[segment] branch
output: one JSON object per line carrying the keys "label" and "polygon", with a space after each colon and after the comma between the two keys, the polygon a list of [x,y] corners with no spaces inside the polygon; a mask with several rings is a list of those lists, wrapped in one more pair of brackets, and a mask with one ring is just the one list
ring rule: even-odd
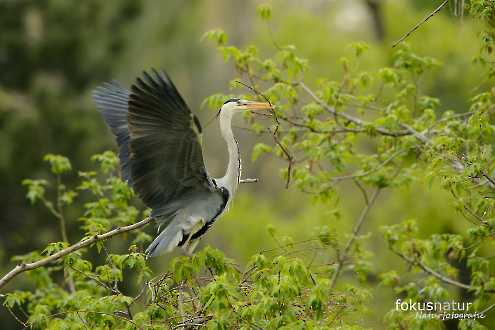
{"label": "branch", "polygon": [[390,157],[381,163],[377,166],[367,171],[361,173],[351,174],[340,176],[336,176],[331,178],[332,181],[339,181],[349,179],[354,179],[366,176],[375,172],[381,169],[395,158],[404,153],[404,151],[400,150],[399,151],[390,156]]}
{"label": "branch", "polygon": [[23,329],[28,329],[29,327],[27,322],[28,321],[24,322],[12,311],[12,309],[6,306],[5,307],[7,310],[18,323],[23,326]]}
{"label": "branch", "polygon": [[[85,310],[72,310],[74,311],[60,312],[49,315],[47,317],[54,318],[61,315],[65,315],[71,313],[79,313],[96,314],[114,317],[125,321],[132,324],[136,329],[138,328],[138,324],[132,320],[124,316],[120,315],[117,313],[111,313],[99,311]],[[143,327],[139,325],[139,329],[143,329]]]}
{"label": "branch", "polygon": [[[369,123],[357,117],[351,115],[345,112],[338,112],[335,108],[330,106],[320,98],[303,82],[301,81],[298,83],[311,98],[312,98],[329,113],[334,116],[343,118],[350,122],[362,127],[368,125]],[[382,135],[388,136],[397,137],[412,135],[416,137],[419,140],[424,143],[428,143],[429,141],[426,137],[412,128],[406,125],[402,125],[406,129],[398,131],[391,131],[381,127],[377,127],[376,131]]]}
{"label": "branch", "polygon": [[489,180],[488,181],[492,186],[493,188],[495,185],[495,180],[489,176],[485,173],[482,174],[482,175],[485,179]]}
{"label": "branch", "polygon": [[80,249],[93,244],[96,242],[106,240],[114,236],[140,228],[145,226],[151,222],[154,218],[148,217],[141,221],[131,225],[122,227],[118,227],[104,234],[98,234],[72,245],[52,255],[46,257],[34,262],[28,263],[22,263],[18,265],[0,279],[0,289],[5,286],[8,282],[21,273],[41,267],[42,267]]}
{"label": "branch", "polygon": [[279,147],[283,153],[287,158],[288,163],[287,170],[287,178],[285,188],[288,189],[291,181],[292,168],[294,164],[294,157],[288,150],[280,141],[277,136],[278,129],[279,125],[279,123],[277,120],[277,125],[275,129],[272,133],[273,138],[275,142]]}
{"label": "branch", "polygon": [[334,288],[343,266],[345,260],[353,244],[359,233],[364,222],[368,215],[370,210],[377,198],[382,188],[377,188],[363,209],[356,223],[351,236],[344,249],[338,256],[337,267],[332,277],[331,284],[331,288]]}
{"label": "branch", "polygon": [[[300,86],[301,86],[308,95],[317,103],[325,109],[329,113],[334,116],[343,118],[350,122],[362,127],[370,124],[370,123],[347,113],[338,111],[333,107],[328,104],[316,95],[302,80],[294,84]],[[430,144],[431,140],[422,132],[419,132],[407,124],[400,124],[400,126],[405,129],[398,131],[391,131],[381,127],[376,128],[376,131],[382,135],[394,137],[408,136],[410,135],[414,136],[417,140],[426,145]],[[460,160],[454,158],[452,166],[458,172],[464,171],[465,167]],[[490,177],[485,173],[483,173],[483,177],[487,180],[487,184],[493,189],[495,189],[495,180]],[[472,112],[461,114],[457,117],[471,116]],[[476,182],[476,179],[472,180]]]}
{"label": "branch", "polygon": [[450,1],[448,0],[444,0],[436,9],[419,22],[411,29],[398,40],[392,45],[392,48],[396,47],[399,44],[407,38],[418,29],[421,25],[425,23],[431,18],[443,9],[443,7]]}
{"label": "branch", "polygon": [[[470,291],[474,291],[479,288],[474,286],[463,283],[448,277],[432,269],[426,265],[419,259],[414,259],[410,258],[399,252],[393,249],[390,250],[407,262],[412,265],[416,265],[425,272],[435,277],[444,283],[451,285]],[[495,293],[495,289],[484,289],[485,292],[491,293]]]}
{"label": "branch", "polygon": [[[53,215],[59,220],[59,224],[62,238],[65,243],[70,244],[67,232],[66,221],[64,214],[62,199],[62,185],[61,178],[60,174],[57,174],[56,179],[57,184],[56,195],[56,211],[51,207],[48,208],[52,210]],[[75,292],[75,286],[73,278],[64,269],[64,277],[67,281],[70,292],[73,293]],[[50,206],[50,202],[45,202],[45,205]]]}
{"label": "branch", "polygon": [[256,178],[247,178],[243,179],[239,179],[241,180],[238,182],[243,183],[257,183],[259,180]]}

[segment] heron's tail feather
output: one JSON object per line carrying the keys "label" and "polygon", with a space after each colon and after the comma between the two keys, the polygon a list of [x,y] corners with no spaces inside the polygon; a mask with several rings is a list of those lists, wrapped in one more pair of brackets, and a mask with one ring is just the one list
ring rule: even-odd
{"label": "heron's tail feather", "polygon": [[165,253],[170,252],[179,244],[183,237],[183,231],[181,227],[176,224],[171,224],[162,231],[147,248],[146,251],[147,258],[157,256]]}

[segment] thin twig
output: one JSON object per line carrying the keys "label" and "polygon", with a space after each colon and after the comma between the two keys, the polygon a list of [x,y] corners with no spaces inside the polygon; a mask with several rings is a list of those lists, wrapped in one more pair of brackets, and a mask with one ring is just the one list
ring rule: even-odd
{"label": "thin twig", "polygon": [[91,329],[88,326],[87,321],[78,313],[80,312],[76,312],[76,314],[78,318],[81,322],[84,325],[85,329]]}
{"label": "thin twig", "polygon": [[6,308],[8,311],[13,317],[16,321],[24,327],[24,329],[26,329],[28,328],[28,324],[27,323],[22,321],[12,310],[12,309],[6,306]]}
{"label": "thin twig", "polygon": [[52,314],[47,317],[49,317],[53,318],[57,316],[64,315],[74,312],[76,313],[80,313],[95,314],[109,316],[113,317],[118,318],[132,324],[135,328],[143,329],[143,327],[142,326],[138,326],[138,324],[132,320],[124,316],[120,315],[116,313],[112,313],[99,311],[83,310],[73,310],[75,311],[60,312]]}
{"label": "thin twig", "polygon": [[[60,173],[56,177],[56,182],[57,186],[56,193],[56,205],[54,208],[53,204],[44,198],[42,198],[44,204],[50,212],[59,222],[59,226],[63,242],[70,244],[67,232],[65,216],[64,215],[62,200],[62,183]],[[64,278],[67,282],[69,290],[73,294],[76,290],[73,278],[64,270]]]}
{"label": "thin twig", "polygon": [[289,151],[281,142],[278,137],[280,122],[271,102],[265,95],[257,90],[253,83],[252,78],[249,74],[249,69],[248,72],[248,76],[253,86],[251,86],[241,81],[235,81],[244,86],[253,92],[258,96],[263,97],[270,106],[271,113],[276,123],[274,131],[269,130],[272,134],[274,141],[279,147],[283,153],[286,157],[288,162],[287,173],[286,188],[288,188],[291,180],[292,168],[295,162],[294,157]]}
{"label": "thin twig", "polygon": [[369,199],[369,203],[365,205],[356,223],[351,236],[349,240],[344,248],[338,257],[337,263],[337,267],[332,277],[331,284],[331,288],[334,288],[336,284],[341,271],[345,261],[349,252],[361,229],[361,228],[369,213],[371,208],[376,200],[382,188],[377,188]]}
{"label": "thin twig", "polygon": [[[199,322],[191,323],[184,322],[175,326],[173,329],[187,328],[191,328],[202,327],[206,324],[202,323],[197,323]],[[201,318],[200,322],[202,320]]]}
{"label": "thin twig", "polygon": [[483,173],[482,176],[488,180],[492,186],[495,186],[495,180],[489,176],[485,173]]}
{"label": "thin twig", "polygon": [[358,189],[361,193],[363,197],[365,204],[368,205],[369,203],[368,197],[365,189],[361,184],[356,178],[353,178],[352,180],[355,185],[356,185]]}
{"label": "thin twig", "polygon": [[[406,256],[398,251],[391,249],[391,251],[400,257],[407,262],[412,265],[416,265],[425,272],[435,277],[440,280],[440,281],[469,291],[473,291],[477,289],[477,287],[460,282],[444,275],[434,270],[426,265],[420,260],[418,258],[414,259]],[[495,289],[484,289],[484,292],[495,293]]]}
{"label": "thin twig", "polygon": [[[179,289],[178,292],[177,302],[178,306],[178,310],[182,323],[183,324],[185,324],[187,320],[186,315],[184,311],[184,303],[183,288],[183,284],[181,284]],[[181,327],[178,328],[186,328],[183,326]]]}
{"label": "thin twig", "polygon": [[122,293],[120,291],[113,288],[102,281],[95,276],[93,276],[82,271],[76,268],[71,265],[68,266],[74,271],[77,272],[82,275],[90,279],[91,279],[104,288],[108,290],[113,294],[118,294],[122,295]]}
{"label": "thin twig", "polygon": [[390,157],[375,167],[367,171],[360,173],[346,175],[340,176],[336,176],[331,178],[332,181],[339,181],[349,179],[353,179],[363,177],[373,173],[381,169],[395,158],[404,153],[404,151],[403,150],[399,150],[399,151],[390,156]]}
{"label": "thin twig", "polygon": [[245,178],[247,179],[242,179],[238,182],[243,183],[257,183],[259,180],[256,178]]}
{"label": "thin twig", "polygon": [[[322,106],[324,110],[335,117],[340,117],[361,127],[368,126],[370,123],[344,112],[337,111],[334,107],[330,106],[320,98],[303,82],[301,81],[296,83],[317,103]],[[397,131],[391,131],[381,127],[374,128],[379,134],[387,136],[396,137],[406,136],[413,135],[419,140],[424,143],[428,143],[430,141],[420,133],[409,127],[403,130]]]}
{"label": "thin twig", "polygon": [[448,0],[444,0],[436,9],[419,22],[411,29],[392,45],[392,48],[396,47],[399,44],[406,39],[413,33],[422,25],[425,23],[443,9],[443,7],[450,1]]}
{"label": "thin twig", "polygon": [[287,178],[285,187],[288,188],[290,184],[291,180],[292,172],[292,168],[295,161],[294,162],[294,158],[292,155],[288,150],[280,141],[277,135],[279,126],[278,125],[272,133],[275,142],[279,147],[283,153],[286,157],[288,162],[287,171]]}
{"label": "thin twig", "polygon": [[478,313],[483,314],[484,314],[490,310],[494,307],[495,307],[495,304],[492,304],[486,308],[480,312]]}
{"label": "thin twig", "polygon": [[59,219],[60,224],[60,228],[63,241],[70,244],[68,237],[66,226],[66,222],[65,217],[63,212],[63,208],[61,196],[61,186],[62,184],[60,175],[57,175],[57,194],[56,198],[57,200],[56,204],[57,208],[57,212],[53,214]]}
{"label": "thin twig", "polygon": [[287,244],[274,248],[262,250],[257,253],[262,254],[263,254],[277,251],[281,249],[282,249],[285,251],[286,251],[285,247],[286,248],[298,245],[310,243],[317,241],[319,241],[319,239],[317,238],[311,238],[309,239],[297,242],[295,242]]}
{"label": "thin twig", "polygon": [[133,299],[133,303],[140,299],[142,295],[143,295],[145,291],[148,286],[148,281],[146,281],[142,287],[140,291],[137,296],[136,295]]}
{"label": "thin twig", "polygon": [[145,226],[151,222],[153,218],[149,217],[132,225],[116,228],[106,233],[94,235],[68,247],[52,255],[46,257],[34,262],[28,263],[22,263],[18,265],[0,279],[0,288],[4,287],[8,282],[21,273],[41,267],[51,263],[63,257],[80,249],[100,241],[106,240],[114,236],[127,232],[132,231]]}
{"label": "thin twig", "polygon": [[488,222],[484,219],[477,215],[475,212],[465,205],[464,205],[463,209],[472,217],[478,221],[478,222],[467,220],[475,224],[480,224],[486,226],[488,225]]}

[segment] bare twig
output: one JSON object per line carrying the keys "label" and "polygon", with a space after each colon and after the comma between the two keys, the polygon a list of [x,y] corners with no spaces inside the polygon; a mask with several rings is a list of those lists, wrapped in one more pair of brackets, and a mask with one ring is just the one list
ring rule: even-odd
{"label": "bare twig", "polygon": [[205,325],[204,323],[198,323],[203,320],[201,318],[200,320],[195,322],[192,319],[191,322],[187,322],[187,320],[175,326],[173,329],[183,329],[196,328],[201,327]]}
{"label": "bare twig", "polygon": [[280,141],[277,135],[278,134],[278,130],[279,124],[277,124],[277,126],[273,132],[272,131],[273,138],[275,142],[279,147],[283,153],[286,157],[288,162],[287,171],[287,175],[286,186],[284,187],[288,188],[290,184],[291,180],[292,172],[292,168],[295,161],[293,156],[292,155],[288,150]]}
{"label": "bare twig", "polygon": [[24,327],[23,329],[27,329],[28,328],[28,324],[20,319],[12,310],[12,309],[6,306],[6,308],[8,311],[18,323]]}
{"label": "bare twig", "polygon": [[369,202],[367,194],[365,189],[362,185],[357,179],[353,178],[352,180],[353,182],[361,193],[363,197],[364,201],[366,205],[370,203]]}
{"label": "bare twig", "polygon": [[94,281],[104,288],[108,290],[113,294],[122,294],[120,291],[115,289],[103,282],[95,276],[93,276],[82,271],[70,265],[69,267],[74,271]]}
{"label": "bare twig", "polygon": [[73,310],[75,311],[60,312],[49,315],[49,317],[53,318],[61,315],[65,315],[73,312],[78,313],[95,314],[109,316],[117,318],[125,321],[132,324],[136,329],[143,329],[143,327],[138,325],[137,323],[130,319],[117,313],[111,313],[99,311],[85,310]]}
{"label": "bare twig", "polygon": [[413,33],[422,25],[428,21],[431,18],[441,11],[449,1],[450,0],[444,0],[438,7],[423,19],[419,22],[411,29],[392,45],[392,48],[396,47],[399,44],[406,39]]}
{"label": "bare twig", "polygon": [[484,314],[489,311],[494,307],[495,307],[495,304],[492,304],[480,312],[480,314]]}
{"label": "bare twig", "polygon": [[281,246],[279,246],[275,248],[260,250],[259,253],[262,254],[268,253],[280,250],[281,249],[285,251],[286,251],[286,248],[303,244],[306,244],[315,242],[319,240],[318,238],[312,238],[310,239],[304,240],[297,242],[293,242],[289,244],[285,244]]}
{"label": "bare twig", "polygon": [[183,285],[182,283],[178,289],[178,296],[177,298],[178,310],[183,326],[182,326],[178,328],[186,329],[185,325],[187,320],[186,314],[184,311],[184,300]]}
{"label": "bare twig", "polygon": [[[416,265],[425,272],[435,277],[441,281],[447,284],[455,286],[469,291],[473,291],[477,289],[477,287],[460,282],[444,275],[434,270],[426,265],[418,258],[413,259],[393,249],[390,250],[407,262],[412,265]],[[490,293],[495,293],[495,289],[486,289],[483,291]]]}
{"label": "bare twig", "polygon": [[472,221],[464,214],[468,220],[469,221],[475,224],[480,224],[483,225],[487,226],[488,224],[488,222],[484,219],[478,215],[472,210],[468,207],[469,206],[464,205],[463,210],[467,212],[469,216],[470,216],[478,221],[478,223],[476,221]]}
{"label": "bare twig", "polygon": [[62,184],[60,175],[57,175],[57,195],[56,197],[57,201],[56,206],[57,204],[57,212],[53,214],[59,219],[60,224],[60,228],[63,241],[67,243],[70,243],[68,237],[66,226],[66,222],[65,217],[63,211],[63,209],[61,197],[61,186]]}
{"label": "bare twig", "polygon": [[74,244],[52,255],[46,257],[34,262],[28,263],[22,263],[18,265],[0,279],[0,289],[5,286],[8,282],[21,273],[41,267],[51,263],[71,253],[100,241],[106,240],[112,237],[120,234],[138,229],[147,225],[154,219],[150,217],[131,225],[117,228],[103,234],[98,234]]}
{"label": "bare twig", "polygon": [[495,180],[489,176],[485,173],[483,173],[482,176],[486,179],[487,179],[489,183],[493,186],[495,186]]}
{"label": "bare twig", "polygon": [[[62,237],[63,241],[70,244],[67,232],[66,221],[64,214],[63,206],[62,201],[62,186],[61,177],[59,173],[57,176],[57,191],[56,202],[57,212],[53,214],[58,218]],[[70,292],[74,293],[76,290],[74,281],[71,275],[64,270],[64,277],[66,278]]]}
{"label": "bare twig", "polygon": [[361,229],[361,228],[369,213],[371,208],[376,200],[382,188],[377,188],[372,195],[368,200],[370,201],[366,204],[361,213],[356,223],[350,238],[341,253],[339,253],[337,263],[337,267],[332,277],[331,284],[331,288],[335,287],[339,276],[345,261],[349,252]]}
{"label": "bare twig", "polygon": [[241,178],[240,183],[257,183],[259,180],[256,178],[247,178],[246,179],[242,179]]}
{"label": "bare twig", "polygon": [[377,166],[367,171],[360,173],[346,175],[340,176],[336,176],[331,178],[332,181],[339,181],[349,179],[354,179],[366,176],[375,172],[381,169],[382,168],[394,159],[400,155],[404,153],[404,151],[403,150],[399,150]]}
{"label": "bare twig", "polygon": [[295,160],[293,155],[289,151],[281,142],[278,137],[278,133],[280,125],[280,122],[271,102],[268,97],[263,94],[257,90],[251,77],[248,69],[247,73],[252,86],[249,85],[241,81],[235,81],[244,86],[253,92],[258,96],[263,97],[270,106],[271,113],[276,123],[274,131],[270,130],[275,143],[277,144],[283,153],[286,157],[288,162],[287,173],[286,188],[288,188],[290,184],[291,178],[292,168]]}
{"label": "bare twig", "polygon": [[78,313],[80,312],[76,312],[76,314],[78,318],[81,322],[84,325],[85,329],[90,329],[88,325],[86,320]]}

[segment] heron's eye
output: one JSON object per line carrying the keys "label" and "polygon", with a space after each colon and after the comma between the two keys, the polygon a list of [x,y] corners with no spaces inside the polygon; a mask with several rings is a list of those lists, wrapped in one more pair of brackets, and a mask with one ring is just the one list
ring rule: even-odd
{"label": "heron's eye", "polygon": [[239,104],[239,99],[235,98],[231,98],[233,99],[230,99],[224,102],[224,104],[226,104],[230,102],[237,102],[235,103]]}

